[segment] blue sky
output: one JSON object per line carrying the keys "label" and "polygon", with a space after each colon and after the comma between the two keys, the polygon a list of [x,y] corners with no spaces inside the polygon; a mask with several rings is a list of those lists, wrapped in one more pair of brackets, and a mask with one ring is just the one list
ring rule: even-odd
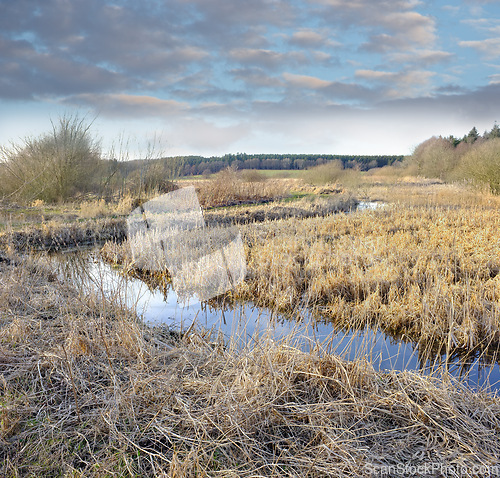
{"label": "blue sky", "polygon": [[217,155],[232,152],[265,153],[409,154],[418,143],[433,135],[465,135],[474,125],[481,133],[500,120],[500,0],[475,0],[457,2],[398,0],[133,0],[0,0],[0,144],[49,131],[51,118],[76,113],[95,118],[94,131],[102,139],[105,149],[121,135],[127,137],[140,149],[156,134],[166,155],[188,154]]}

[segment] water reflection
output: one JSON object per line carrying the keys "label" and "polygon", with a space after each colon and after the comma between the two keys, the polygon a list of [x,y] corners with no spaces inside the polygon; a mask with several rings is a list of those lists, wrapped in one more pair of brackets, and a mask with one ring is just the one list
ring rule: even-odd
{"label": "water reflection", "polygon": [[495,391],[500,389],[500,371],[498,354],[488,355],[479,350],[464,354],[458,351],[448,354],[432,347],[420,348],[413,343],[400,338],[395,339],[378,330],[367,329],[351,331],[335,330],[331,323],[315,319],[308,310],[298,310],[293,316],[285,317],[247,303],[221,307],[213,307],[195,300],[185,305],[178,303],[176,295],[167,283],[159,287],[149,287],[140,279],[127,277],[102,261],[96,251],[86,251],[54,254],[46,257],[57,269],[62,278],[71,280],[88,293],[96,293],[115,298],[125,305],[134,308],[147,324],[162,326],[184,331],[192,326],[202,328],[215,334],[221,333],[242,345],[250,341],[257,342],[265,337],[278,341],[285,340],[291,345],[306,351],[315,348],[326,353],[335,353],[350,360],[366,359],[378,370],[420,370],[425,373],[439,375],[446,370],[472,388],[487,388]]}

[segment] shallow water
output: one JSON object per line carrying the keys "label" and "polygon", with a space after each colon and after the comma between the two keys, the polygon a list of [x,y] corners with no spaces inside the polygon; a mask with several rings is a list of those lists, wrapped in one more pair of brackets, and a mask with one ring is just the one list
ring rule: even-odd
{"label": "shallow water", "polygon": [[146,323],[156,326],[164,326],[178,330],[187,330],[190,326],[209,331],[213,334],[222,334],[228,339],[237,340],[240,345],[261,340],[265,336],[277,340],[285,340],[292,346],[307,350],[315,347],[325,352],[334,352],[347,359],[365,358],[378,370],[417,370],[438,375],[447,367],[451,374],[475,389],[484,388],[496,391],[500,390],[500,367],[496,360],[491,366],[481,359],[451,358],[447,363],[445,355],[437,355],[431,360],[419,356],[418,347],[411,343],[389,337],[379,330],[335,331],[332,323],[324,323],[313,318],[307,310],[299,311],[292,317],[287,318],[250,304],[239,304],[226,309],[212,308],[199,302],[184,304],[178,302],[175,293],[171,288],[166,294],[159,290],[150,290],[142,280],[122,276],[121,272],[102,262],[96,250],[77,253],[61,253],[50,256],[51,263],[55,264],[63,277],[71,280],[89,292],[97,293],[120,300],[123,304],[136,310]]}

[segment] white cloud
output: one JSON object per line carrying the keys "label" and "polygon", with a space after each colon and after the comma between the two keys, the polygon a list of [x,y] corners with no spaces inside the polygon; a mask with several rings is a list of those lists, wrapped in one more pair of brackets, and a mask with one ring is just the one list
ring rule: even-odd
{"label": "white cloud", "polygon": [[392,53],[389,57],[392,62],[400,63],[411,63],[424,66],[428,66],[445,62],[451,60],[454,55],[450,52],[435,50],[420,50],[416,49],[416,50],[409,52]]}
{"label": "white cloud", "polygon": [[500,38],[490,38],[485,40],[463,41],[459,41],[459,46],[472,48],[478,51],[486,57],[486,58],[491,59],[500,58]]}
{"label": "white cloud", "polygon": [[302,88],[316,89],[320,88],[324,88],[328,86],[331,86],[332,82],[320,79],[316,77],[304,75],[297,75],[285,72],[282,77],[292,86]]}
{"label": "white cloud", "polygon": [[[432,45],[436,38],[435,32],[436,28],[435,18],[424,15],[414,10],[420,3],[402,0],[395,0],[390,2],[383,0],[310,0],[311,3],[318,3],[327,6],[326,19],[331,22],[339,22],[347,26],[369,29],[369,35],[374,39],[379,41],[386,40],[396,36],[398,41],[394,41],[394,47],[404,48],[412,44],[418,44],[422,46]],[[376,29],[384,29],[383,34],[378,33]]]}
{"label": "white cloud", "polygon": [[398,78],[398,73],[392,72],[381,71],[367,70],[357,70],[355,73],[356,77],[372,81],[393,81]]}
{"label": "white cloud", "polygon": [[271,76],[262,68],[254,67],[252,68],[246,68],[234,69],[230,72],[235,79],[242,81],[246,84],[252,87],[257,88],[274,88],[283,86],[283,83],[281,79]]}
{"label": "white cloud", "polygon": [[187,104],[172,100],[165,100],[150,96],[122,94],[81,94],[70,97],[64,99],[62,103],[83,105],[92,107],[97,111],[107,116],[128,118],[153,117],[162,117],[176,115],[182,112],[187,112],[190,108]]}
{"label": "white cloud", "polygon": [[415,97],[423,94],[427,96],[429,87],[430,80],[436,73],[424,70],[405,70],[397,72],[372,70],[363,69],[355,71],[355,76],[359,79],[382,84],[386,87],[386,96],[391,98]]}
{"label": "white cloud", "polygon": [[289,39],[290,43],[304,48],[338,47],[341,46],[341,43],[330,38],[331,32],[326,29],[314,30],[306,28],[302,28],[293,33]]}
{"label": "white cloud", "polygon": [[491,86],[492,85],[500,84],[500,74],[494,74],[489,76]]}
{"label": "white cloud", "polygon": [[294,32],[290,40],[291,43],[302,46],[307,47],[315,47],[323,45],[325,41],[324,37],[316,31],[308,29],[301,29],[300,31]]}
{"label": "white cloud", "polygon": [[287,62],[308,62],[307,57],[302,53],[293,51],[284,53],[276,51],[264,49],[259,49],[239,48],[237,49],[233,49],[229,51],[229,58],[242,64],[257,65],[269,68],[275,68]]}

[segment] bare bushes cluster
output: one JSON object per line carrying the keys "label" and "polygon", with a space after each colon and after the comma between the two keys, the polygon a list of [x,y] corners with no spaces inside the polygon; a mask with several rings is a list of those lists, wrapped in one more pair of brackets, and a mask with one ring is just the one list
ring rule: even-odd
{"label": "bare bushes cluster", "polygon": [[496,138],[482,143],[475,147],[470,149],[463,157],[459,169],[459,175],[470,180],[479,185],[488,185],[491,191],[496,194],[500,194],[500,138]]}
{"label": "bare bushes cluster", "polygon": [[471,145],[466,143],[462,143],[456,147],[448,140],[441,137],[432,137],[417,146],[414,151],[407,165],[407,174],[415,176],[420,176],[438,178],[445,180],[452,179],[458,165],[463,154],[469,149]]}
{"label": "bare bushes cluster", "polygon": [[481,187],[487,186],[494,194],[500,194],[500,138],[496,137],[486,139],[481,137],[473,142],[462,141],[456,144],[452,140],[439,137],[433,137],[420,144],[406,162],[406,172],[411,175],[420,175],[426,177],[438,178],[448,181],[464,180]]}
{"label": "bare bushes cluster", "polygon": [[248,169],[250,170],[243,170],[239,173],[241,177],[244,182],[262,182],[266,181],[266,177],[261,171]]}
{"label": "bare bushes cluster", "polygon": [[342,161],[338,160],[333,160],[321,165],[308,169],[303,176],[305,181],[309,183],[318,185],[329,184],[341,184],[345,186],[354,187],[359,185],[361,181],[360,171],[356,169],[348,168],[347,169],[343,167]]}
{"label": "bare bushes cluster", "polygon": [[0,194],[10,199],[29,203],[37,199],[43,200],[48,202],[63,201],[79,193],[84,193],[92,190],[97,180],[95,173],[99,169],[100,151],[100,143],[95,140],[90,131],[91,125],[81,118],[68,116],[64,116],[56,123],[52,123],[52,131],[37,138],[28,137],[19,143],[14,143],[1,149],[0,176]]}

